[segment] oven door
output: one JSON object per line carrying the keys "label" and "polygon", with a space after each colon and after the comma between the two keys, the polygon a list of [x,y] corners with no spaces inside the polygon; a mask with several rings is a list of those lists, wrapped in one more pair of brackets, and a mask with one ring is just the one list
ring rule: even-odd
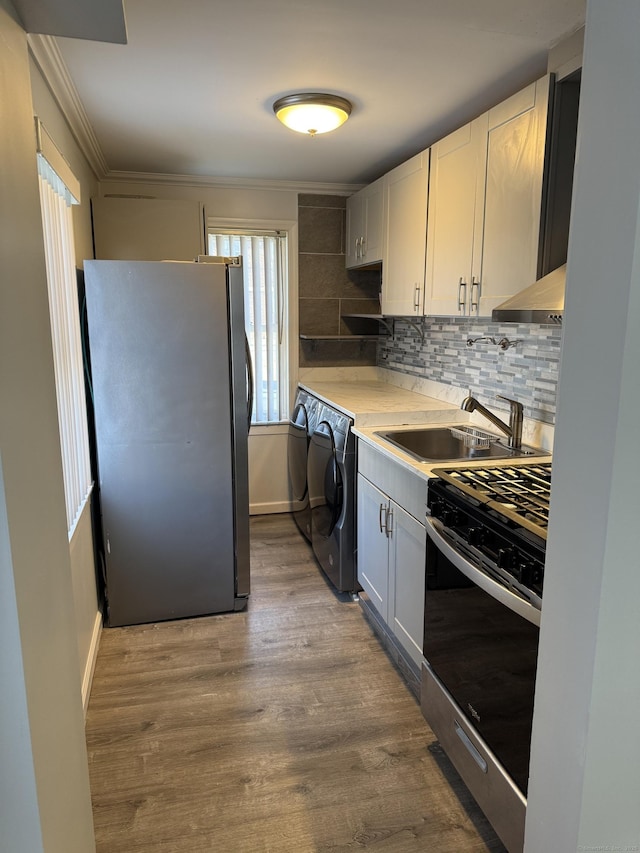
{"label": "oven door", "polygon": [[429,667],[524,796],[527,790],[540,615],[540,611],[483,571],[457,550],[440,521],[428,516],[425,606],[424,655]]}

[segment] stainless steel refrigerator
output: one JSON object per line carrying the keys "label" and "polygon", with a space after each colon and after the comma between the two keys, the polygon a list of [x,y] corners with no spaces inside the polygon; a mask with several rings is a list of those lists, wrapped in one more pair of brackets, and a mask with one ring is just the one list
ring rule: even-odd
{"label": "stainless steel refrigerator", "polygon": [[250,412],[250,373],[247,369],[242,272],[239,259],[220,259],[221,263],[85,261],[86,303],[105,570],[108,625],[128,625],[243,609],[250,590],[247,438]]}

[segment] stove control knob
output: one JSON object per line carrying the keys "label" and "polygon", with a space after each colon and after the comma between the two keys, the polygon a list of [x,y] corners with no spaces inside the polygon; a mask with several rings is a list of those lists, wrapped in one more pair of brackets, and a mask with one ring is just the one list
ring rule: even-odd
{"label": "stove control knob", "polygon": [[511,569],[513,565],[514,561],[514,553],[512,549],[508,548],[501,548],[498,552],[497,561],[497,565],[501,568],[507,569]]}
{"label": "stove control knob", "polygon": [[454,509],[447,509],[442,512],[441,519],[445,527],[451,527],[455,525],[458,521],[459,513]]}
{"label": "stove control knob", "polygon": [[542,566],[533,562],[531,569],[531,582],[530,580],[532,586],[538,586],[542,589],[544,577],[544,571]]}
{"label": "stove control knob", "polygon": [[468,541],[471,546],[476,547],[481,546],[484,542],[484,529],[481,527],[471,527],[468,532]]}
{"label": "stove control knob", "polygon": [[531,585],[534,567],[532,563],[523,561],[514,566],[512,570],[512,573],[516,580],[528,587]]}
{"label": "stove control knob", "polygon": [[432,517],[438,519],[441,517],[444,508],[444,504],[442,500],[438,499],[434,499],[431,503],[430,508]]}

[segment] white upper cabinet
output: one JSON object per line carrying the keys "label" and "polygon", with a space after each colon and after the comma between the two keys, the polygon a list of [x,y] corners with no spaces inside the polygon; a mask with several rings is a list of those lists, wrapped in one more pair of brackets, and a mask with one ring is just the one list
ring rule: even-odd
{"label": "white upper cabinet", "polygon": [[383,255],[383,201],[384,179],[382,177],[347,199],[346,212],[346,268],[355,268],[381,262]]}
{"label": "white upper cabinet", "polygon": [[542,204],[551,77],[545,76],[398,167],[347,200],[347,267],[359,267],[382,261],[381,311],[383,315],[408,317],[418,315],[490,317],[494,307],[538,279],[542,231]]}
{"label": "white upper cabinet", "polygon": [[400,316],[422,315],[424,310],[424,298],[427,210],[429,175],[429,150],[427,149],[400,165],[384,176],[384,240],[381,307],[383,315]]}
{"label": "white upper cabinet", "polygon": [[427,250],[426,314],[490,317],[493,308],[537,279],[550,80],[547,76],[508,99],[485,114],[433,146]]}
{"label": "white upper cabinet", "polygon": [[488,115],[487,159],[480,295],[480,316],[490,316],[493,308],[537,279],[541,221],[547,123],[551,78],[547,76],[491,110]]}
{"label": "white upper cabinet", "polygon": [[474,247],[482,244],[482,202],[484,195],[488,118],[485,114],[433,145],[431,151],[431,169],[428,211],[427,260],[427,298],[426,313],[445,316],[466,315],[469,309],[472,287],[477,292],[481,266],[477,251],[474,264]]}

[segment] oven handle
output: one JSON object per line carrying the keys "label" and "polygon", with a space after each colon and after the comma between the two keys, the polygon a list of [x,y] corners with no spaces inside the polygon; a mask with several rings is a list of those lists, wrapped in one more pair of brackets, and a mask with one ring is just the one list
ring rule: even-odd
{"label": "oven handle", "polygon": [[521,616],[531,623],[539,627],[541,614],[538,609],[494,580],[467,560],[452,547],[442,534],[443,525],[436,519],[426,516],[426,530],[427,534],[439,551],[460,571],[472,582],[516,614]]}

